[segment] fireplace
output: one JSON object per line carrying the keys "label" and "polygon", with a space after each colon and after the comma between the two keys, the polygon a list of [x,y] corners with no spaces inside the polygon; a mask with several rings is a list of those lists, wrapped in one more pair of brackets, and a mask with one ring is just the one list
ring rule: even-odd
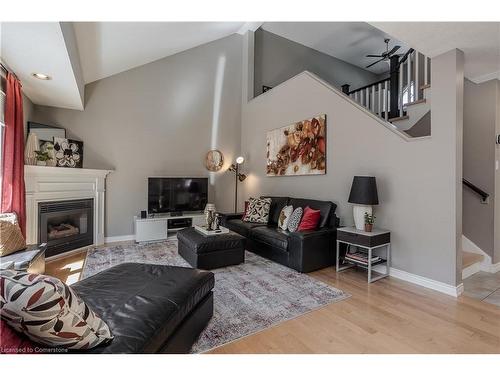
{"label": "fireplace", "polygon": [[94,199],[82,199],[80,200],[70,200],[64,201],[42,202],[38,202],[38,237],[40,243],[47,243],[46,257],[48,257],[60,254],[75,249],[94,244],[93,222],[94,216],[93,209]]}

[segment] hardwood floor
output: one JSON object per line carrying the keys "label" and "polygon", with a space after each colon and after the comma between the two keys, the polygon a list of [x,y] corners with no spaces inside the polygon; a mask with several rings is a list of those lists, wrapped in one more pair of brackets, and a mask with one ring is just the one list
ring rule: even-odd
{"label": "hardwood floor", "polygon": [[[350,270],[337,274],[332,267],[308,275],[350,293],[352,297],[340,302],[329,305],[296,318],[214,349],[210,353],[415,353],[500,353],[500,308],[465,296],[455,298],[401,281],[395,279],[387,278],[368,285],[364,271]],[[79,273],[78,265],[83,266],[85,251],[66,258],[56,260],[47,264],[46,273],[63,279],[70,278],[72,282]]]}

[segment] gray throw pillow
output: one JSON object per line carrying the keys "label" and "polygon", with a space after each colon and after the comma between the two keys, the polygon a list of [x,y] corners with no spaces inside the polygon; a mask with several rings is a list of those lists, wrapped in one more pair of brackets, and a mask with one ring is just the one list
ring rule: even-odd
{"label": "gray throw pillow", "polygon": [[247,222],[258,223],[262,223],[267,224],[269,220],[269,215],[271,203],[271,198],[250,198],[247,211],[243,221]]}
{"label": "gray throw pillow", "polygon": [[303,208],[299,207],[294,210],[289,219],[288,224],[288,230],[291,232],[296,232],[300,224],[303,213]]}

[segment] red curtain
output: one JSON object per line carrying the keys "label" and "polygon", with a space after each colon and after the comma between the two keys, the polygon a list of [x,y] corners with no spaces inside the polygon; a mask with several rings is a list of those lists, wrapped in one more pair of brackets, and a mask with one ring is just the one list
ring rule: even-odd
{"label": "red curtain", "polygon": [[7,73],[7,82],[5,108],[5,123],[2,162],[2,198],[0,210],[2,213],[13,212],[17,214],[20,227],[24,236],[26,232],[25,190],[24,175],[24,133],[23,110],[23,102],[21,90],[21,85],[14,75]]}

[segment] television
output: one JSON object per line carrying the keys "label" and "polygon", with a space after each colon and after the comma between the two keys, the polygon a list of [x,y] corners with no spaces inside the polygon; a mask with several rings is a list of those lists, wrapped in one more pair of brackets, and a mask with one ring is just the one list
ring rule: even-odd
{"label": "television", "polygon": [[189,177],[181,178],[177,177],[173,178],[161,177],[148,177],[148,214],[165,213],[180,213],[186,211],[190,212],[197,211],[203,211],[208,201],[208,178],[195,178]]}

